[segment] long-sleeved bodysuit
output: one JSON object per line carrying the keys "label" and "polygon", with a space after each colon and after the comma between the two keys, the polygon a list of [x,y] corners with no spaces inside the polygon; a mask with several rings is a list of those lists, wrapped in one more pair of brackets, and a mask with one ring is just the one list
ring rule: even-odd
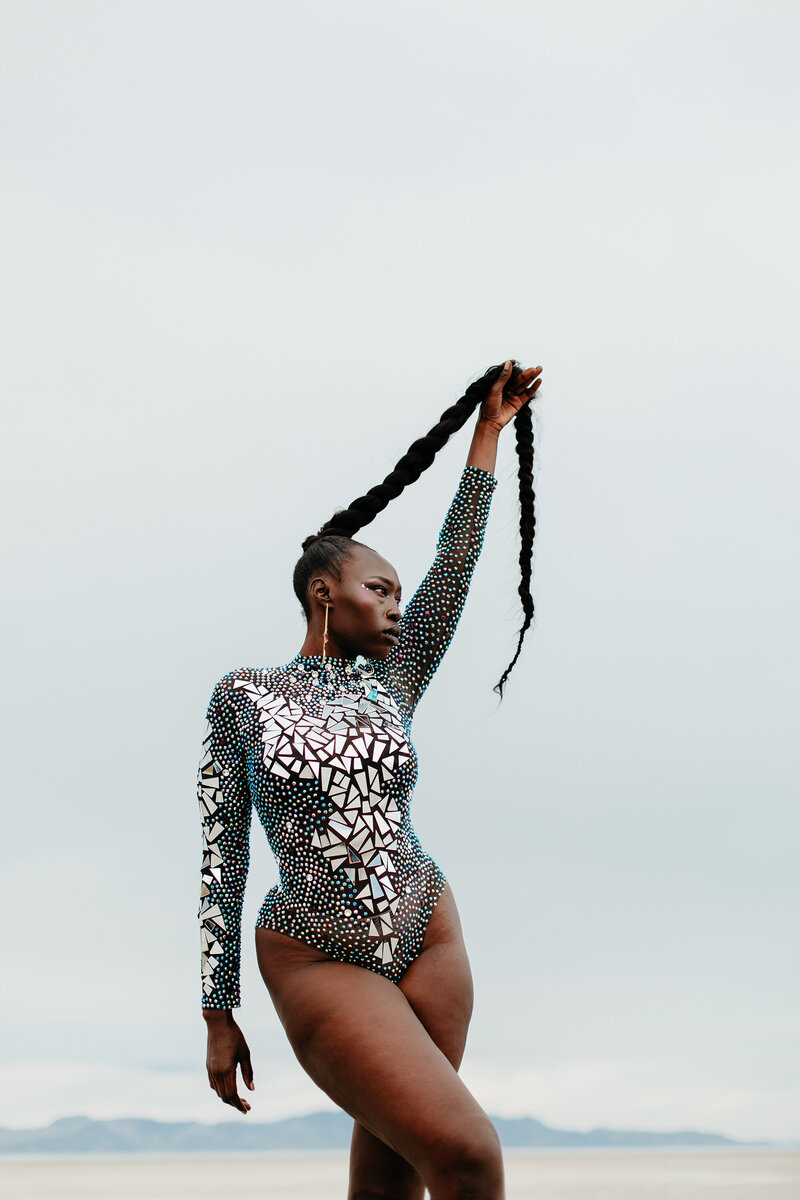
{"label": "long-sleeved bodysuit", "polygon": [[280,881],[265,897],[256,925],[283,932],[338,959],[376,971],[396,983],[420,951],[428,921],[446,881],[440,869],[420,845],[410,820],[410,801],[417,774],[417,757],[410,738],[413,714],[456,629],[482,543],[496,478],[480,468],[467,466],[444,522],[434,561],[403,613],[400,640],[385,659],[335,658],[297,654],[288,664],[271,668],[243,668],[229,672],[217,683],[210,702],[197,781],[204,843],[200,909],[203,1008],[230,1008],[240,1005],[239,977],[242,905],[248,869],[251,811],[254,806],[278,863]]}

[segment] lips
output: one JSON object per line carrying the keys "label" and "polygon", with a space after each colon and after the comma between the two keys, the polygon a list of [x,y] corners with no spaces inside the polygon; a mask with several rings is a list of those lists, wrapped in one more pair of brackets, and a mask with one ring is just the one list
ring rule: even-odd
{"label": "lips", "polygon": [[396,629],[388,629],[383,631],[385,636],[391,637],[394,641],[399,641],[400,631]]}

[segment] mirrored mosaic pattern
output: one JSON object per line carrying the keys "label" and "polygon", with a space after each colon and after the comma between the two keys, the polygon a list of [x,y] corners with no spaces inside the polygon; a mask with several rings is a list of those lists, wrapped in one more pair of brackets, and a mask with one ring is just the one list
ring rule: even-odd
{"label": "mirrored mosaic pattern", "polygon": [[200,802],[204,841],[204,851],[201,875],[201,898],[199,916],[201,924],[201,944],[203,987],[206,997],[214,990],[214,974],[222,954],[222,946],[217,935],[225,933],[225,920],[219,905],[211,897],[211,886],[221,884],[223,862],[217,841],[224,828],[216,816],[221,802],[220,779],[210,751],[212,725],[207,719],[201,759],[198,772],[198,797]]}
{"label": "mirrored mosaic pattern", "polygon": [[328,659],[323,669],[321,657],[299,655],[279,668],[233,670],[217,684],[209,706],[198,776],[203,845],[200,909],[203,1007],[225,1008],[238,1006],[241,909],[248,869],[251,811],[256,811],[277,861],[280,883],[266,895],[256,923],[303,940],[335,958],[360,965],[398,981],[421,949],[427,923],[444,885],[443,873],[418,842],[410,818],[410,802],[417,775],[417,760],[410,734],[415,709],[455,632],[481,546],[496,478],[478,468],[466,467],[442,528],[433,564],[403,613],[401,639],[386,659]]}
{"label": "mirrored mosaic pattern", "polygon": [[212,997],[226,990],[238,995],[240,941],[239,926],[249,861],[249,834],[251,802],[245,781],[237,767],[239,760],[238,748],[223,734],[224,724],[217,719],[217,708],[213,700],[207,717],[197,780],[197,791],[200,809],[203,851],[199,911],[201,946],[201,966],[204,1006],[213,1006]]}
{"label": "mirrored mosaic pattern", "polygon": [[362,908],[369,916],[368,936],[376,940],[373,955],[385,964],[392,963],[399,939],[394,934],[394,917],[399,901],[398,867],[393,857],[403,816],[395,798],[398,771],[414,757],[397,705],[369,667],[354,666],[351,678],[361,683],[363,695],[341,695],[324,703],[320,715],[307,714],[299,704],[256,683],[234,678],[232,687],[242,687],[254,703],[262,728],[263,763],[266,770],[284,778],[315,779],[328,799],[330,811],[322,827],[313,829],[310,846],[327,861],[331,871],[341,871],[350,884],[349,907]]}

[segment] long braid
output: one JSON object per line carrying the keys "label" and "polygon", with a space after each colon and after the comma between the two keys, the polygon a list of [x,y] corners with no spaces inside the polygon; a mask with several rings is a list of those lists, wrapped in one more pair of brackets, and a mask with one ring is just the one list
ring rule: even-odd
{"label": "long braid", "polygon": [[534,456],[532,416],[530,401],[518,411],[514,419],[518,460],[519,501],[520,505],[520,548],[519,561],[521,578],[518,590],[524,614],[524,620],[519,632],[516,652],[494,689],[502,699],[504,685],[520,654],[524,637],[533,619],[534,605],[530,590],[533,544],[536,520],[534,507],[535,495],[533,488],[533,460]]}
{"label": "long braid", "polygon": [[[413,443],[382,482],[338,512],[315,534],[308,537],[302,543],[304,554],[296,565],[294,573],[294,590],[308,616],[306,589],[313,572],[329,569],[338,578],[341,563],[348,555],[348,541],[426,470],[451,436],[461,428],[486,397],[503,369],[501,364],[488,369],[484,375],[470,385],[459,400],[444,411],[436,425],[424,436]],[[533,476],[533,432],[529,401],[515,415],[516,448],[519,460],[520,533],[521,547],[519,559],[521,576],[519,590],[524,616],[515,654],[494,690],[502,697],[505,683],[519,656],[524,636],[532,621],[534,608],[530,590],[533,542],[535,531]],[[515,362],[506,387],[515,382],[521,371]]]}
{"label": "long braid", "polygon": [[442,414],[437,424],[424,436],[413,443],[382,482],[368,490],[366,494],[351,502],[349,507],[336,513],[318,532],[320,537],[332,534],[351,537],[367,524],[409,485],[417,480],[424,470],[428,469],[449,438],[463,426],[485,398],[503,367],[492,368],[482,377],[470,385],[463,396]]}

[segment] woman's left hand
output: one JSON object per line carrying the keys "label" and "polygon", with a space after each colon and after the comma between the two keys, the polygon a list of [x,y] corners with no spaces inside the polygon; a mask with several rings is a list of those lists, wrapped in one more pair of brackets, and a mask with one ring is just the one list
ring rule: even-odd
{"label": "woman's left hand", "polygon": [[512,420],[523,405],[530,400],[541,384],[541,366],[520,370],[516,365],[516,360],[506,360],[496,381],[480,408],[479,421],[493,427],[498,431]]}

